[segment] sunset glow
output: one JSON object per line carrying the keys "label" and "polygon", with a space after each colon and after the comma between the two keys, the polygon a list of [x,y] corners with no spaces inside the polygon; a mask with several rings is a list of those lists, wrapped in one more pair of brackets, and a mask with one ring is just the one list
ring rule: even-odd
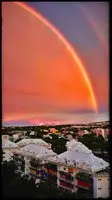
{"label": "sunset glow", "polygon": [[[67,121],[64,117],[64,113],[69,116],[67,113],[74,112],[76,113],[81,112],[99,112],[99,98],[103,102],[102,98],[97,96],[96,87],[99,88],[105,89],[105,80],[102,79],[102,84],[99,83],[97,86],[93,85],[93,80],[91,75],[87,69],[87,63],[80,52],[76,44],[76,47],[66,38],[62,32],[43,15],[37,10],[32,8],[28,4],[20,2],[2,2],[2,18],[3,22],[2,29],[2,64],[3,68],[2,73],[2,84],[3,118],[3,122],[26,120],[31,123],[36,122],[44,116],[51,114],[55,115],[53,120]],[[93,24],[96,35],[99,35],[99,28]],[[98,40],[104,41],[102,35]],[[62,113],[63,119],[57,116]],[[91,55],[87,57],[89,61]],[[100,62],[96,58],[95,62]],[[103,98],[108,98],[105,94]],[[104,87],[100,86],[104,84]],[[91,64],[93,64],[92,60]]]}

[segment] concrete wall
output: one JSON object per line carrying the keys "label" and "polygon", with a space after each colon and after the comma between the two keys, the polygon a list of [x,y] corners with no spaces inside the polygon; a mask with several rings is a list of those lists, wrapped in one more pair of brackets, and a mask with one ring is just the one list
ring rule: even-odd
{"label": "concrete wall", "polygon": [[105,198],[109,197],[109,176],[105,176],[107,175],[103,176],[95,176],[93,179],[93,197],[95,198],[97,198],[102,197],[100,198]]}

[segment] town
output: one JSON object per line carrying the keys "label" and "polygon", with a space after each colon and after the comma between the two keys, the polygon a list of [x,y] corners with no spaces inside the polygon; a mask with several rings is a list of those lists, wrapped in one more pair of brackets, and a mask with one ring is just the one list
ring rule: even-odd
{"label": "town", "polygon": [[[14,173],[20,174],[20,180],[24,179],[28,181],[32,180],[35,184],[34,185],[37,197],[40,189],[41,191],[39,197],[67,197],[67,195],[76,198],[84,197],[87,198],[105,198],[109,197],[110,190],[109,177],[109,152],[108,154],[109,146],[108,142],[109,136],[109,121],[105,122],[68,125],[33,126],[15,127],[2,127],[2,148],[3,156],[2,165],[5,171],[7,167],[11,167],[11,162],[14,166],[15,163],[15,169]],[[45,188],[45,194],[42,194],[42,190],[44,191]]]}

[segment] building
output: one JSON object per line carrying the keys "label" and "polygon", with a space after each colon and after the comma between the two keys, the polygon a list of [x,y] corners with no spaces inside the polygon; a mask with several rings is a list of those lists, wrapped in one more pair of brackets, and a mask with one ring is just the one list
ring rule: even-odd
{"label": "building", "polygon": [[54,128],[49,128],[50,132],[50,133],[55,134],[57,132],[59,132]]}
{"label": "building", "polygon": [[73,193],[81,193],[85,194],[85,197],[90,197],[99,198],[97,197],[107,198],[109,195],[109,174],[108,170],[109,166],[109,163],[100,158],[96,157],[86,146],[79,142],[73,139],[73,140],[67,142],[66,147],[67,147],[67,151],[58,155],[51,150],[46,147],[41,145],[42,144],[30,144],[21,148],[18,150],[14,151],[14,159],[18,159],[19,158],[22,167],[23,173],[27,174],[30,177],[32,177],[36,180],[34,181],[39,183],[42,179],[47,179],[61,189],[69,191]]}
{"label": "building", "polygon": [[5,141],[3,138],[2,143],[3,157],[3,161],[7,161],[11,160],[13,155],[12,151],[15,149],[17,150],[18,149],[18,145],[14,143],[9,140],[5,139]]}
{"label": "building", "polygon": [[[57,186],[66,190],[68,190],[72,192],[76,192],[80,191],[86,194],[84,195],[86,196],[97,198],[100,197],[107,198],[109,195],[109,174],[108,170],[109,164],[102,159],[97,157],[93,154],[91,150],[89,150],[86,146],[81,143],[76,141],[77,140],[72,140],[66,143],[66,145],[68,150],[65,152],[61,154],[50,159],[49,162],[52,163],[57,164]],[[99,178],[100,175],[100,180],[102,184],[101,183],[100,188],[98,184]]]}
{"label": "building", "polygon": [[13,139],[14,143],[17,139],[22,139],[20,138],[24,137],[22,133],[16,133],[14,134],[13,135]]}
{"label": "building", "polygon": [[43,134],[43,138],[48,138],[53,139],[51,138],[53,137],[48,134],[44,135]]}
{"label": "building", "polygon": [[30,134],[31,135],[35,135],[35,131],[31,131]]}
{"label": "building", "polygon": [[5,140],[9,140],[9,135],[2,135],[2,142]]}
{"label": "building", "polygon": [[29,144],[25,146],[19,149],[20,150],[13,151],[13,158],[17,163],[18,161],[19,168],[18,170],[23,173],[29,175],[29,178],[34,178],[35,182],[39,182],[37,181],[40,180],[40,178],[46,177],[46,171],[44,170],[44,166],[46,162],[44,161],[46,158],[50,158],[56,155],[51,149],[48,149],[48,148],[38,144]]}

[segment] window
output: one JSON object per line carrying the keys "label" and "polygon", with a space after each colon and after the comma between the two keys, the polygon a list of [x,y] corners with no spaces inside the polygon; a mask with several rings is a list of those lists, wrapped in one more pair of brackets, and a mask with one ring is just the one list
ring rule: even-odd
{"label": "window", "polygon": [[98,188],[98,190],[101,190],[103,188]]}
{"label": "window", "polygon": [[101,181],[103,179],[99,178],[98,181]]}
{"label": "window", "polygon": [[64,169],[65,170],[66,170],[65,166]]}

